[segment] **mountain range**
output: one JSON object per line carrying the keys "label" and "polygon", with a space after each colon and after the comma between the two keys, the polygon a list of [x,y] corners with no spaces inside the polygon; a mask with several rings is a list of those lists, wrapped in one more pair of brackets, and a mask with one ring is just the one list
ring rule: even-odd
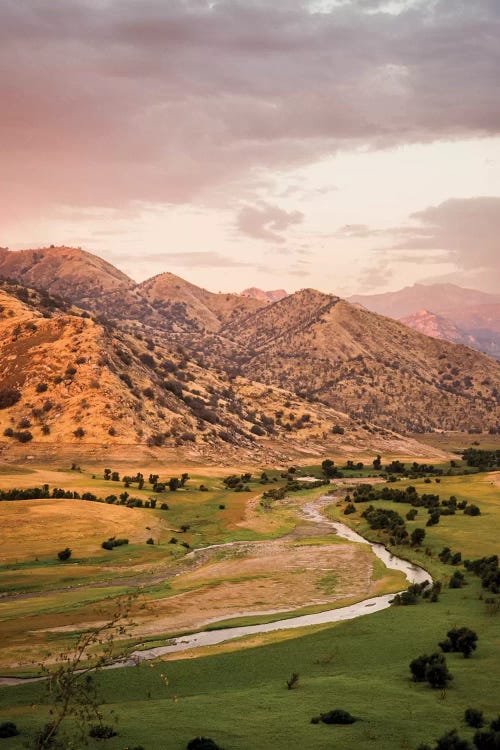
{"label": "mountain range", "polygon": [[374,312],[397,319],[423,333],[457,343],[461,343],[500,359],[500,295],[490,294],[476,290],[463,288],[449,283],[439,284],[418,284],[393,292],[371,295],[355,295],[350,297],[350,301]]}
{"label": "mountain range", "polygon": [[168,272],[138,284],[99,257],[75,248],[52,248],[0,253],[0,439],[5,450],[24,440],[49,447],[62,443],[89,445],[141,445],[153,449],[167,447],[221,461],[244,455],[253,460],[302,454],[320,455],[331,449],[353,455],[381,450],[426,456],[426,447],[417,445],[410,434],[433,430],[497,430],[499,422],[500,363],[463,345],[433,338],[341,298],[308,288],[274,301],[254,295],[212,293]]}

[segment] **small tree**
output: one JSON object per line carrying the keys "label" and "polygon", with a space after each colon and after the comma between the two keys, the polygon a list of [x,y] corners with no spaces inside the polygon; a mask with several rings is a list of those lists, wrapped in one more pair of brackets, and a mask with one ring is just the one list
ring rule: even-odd
{"label": "small tree", "polygon": [[47,662],[40,665],[45,677],[51,709],[51,718],[48,724],[36,734],[30,746],[31,750],[62,750],[69,745],[61,736],[61,724],[67,718],[73,718],[79,726],[82,740],[88,730],[88,726],[91,721],[97,722],[99,726],[103,726],[99,699],[97,694],[94,676],[104,668],[124,658],[125,653],[117,653],[116,645],[117,639],[126,637],[132,623],[129,618],[133,597],[119,600],[111,617],[104,624],[83,633],[70,651],[60,654],[54,662]]}
{"label": "small tree", "polygon": [[447,640],[439,643],[439,645],[443,652],[452,652],[463,653],[465,658],[469,658],[474,650],[476,650],[478,637],[476,633],[467,627],[460,628],[455,628],[447,632]]}
{"label": "small tree", "polygon": [[421,528],[415,528],[411,534],[410,539],[412,546],[420,546],[424,539],[426,534],[425,529]]}
{"label": "small tree", "polygon": [[60,561],[64,561],[69,560],[72,554],[72,550],[68,547],[66,547],[66,548],[58,552],[58,558]]}
{"label": "small tree", "polygon": [[445,689],[447,685],[453,678],[448,670],[445,657],[441,654],[436,653],[436,654],[431,655],[429,662],[426,669],[426,678],[433,689]]}
{"label": "small tree", "polygon": [[299,674],[295,672],[293,672],[289,679],[286,682],[288,690],[292,690],[298,686],[299,678]]}
{"label": "small tree", "polygon": [[478,729],[483,727],[485,722],[484,721],[483,712],[480,710],[471,708],[467,708],[464,713],[464,719],[468,726],[474,728]]}

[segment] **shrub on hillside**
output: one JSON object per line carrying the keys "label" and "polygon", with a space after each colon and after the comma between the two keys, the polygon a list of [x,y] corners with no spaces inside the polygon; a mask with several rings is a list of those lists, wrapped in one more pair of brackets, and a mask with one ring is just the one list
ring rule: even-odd
{"label": "shrub on hillside", "polygon": [[58,552],[58,558],[60,561],[64,561],[69,560],[72,554],[72,550],[68,547]]}
{"label": "shrub on hillside", "polygon": [[16,404],[21,398],[21,393],[17,389],[13,388],[2,388],[0,391],[0,409],[8,408]]}

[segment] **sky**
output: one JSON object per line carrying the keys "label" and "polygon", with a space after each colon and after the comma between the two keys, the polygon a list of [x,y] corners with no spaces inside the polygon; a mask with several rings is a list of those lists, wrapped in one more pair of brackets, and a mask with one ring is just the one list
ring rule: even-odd
{"label": "sky", "polygon": [[250,286],[291,291],[309,286],[342,295],[388,291],[418,282],[447,281],[498,293],[500,285],[500,4],[496,0],[129,0],[2,0],[0,7],[0,245],[15,249],[60,245],[79,246],[105,258],[139,281],[167,270],[214,291],[239,291]]}

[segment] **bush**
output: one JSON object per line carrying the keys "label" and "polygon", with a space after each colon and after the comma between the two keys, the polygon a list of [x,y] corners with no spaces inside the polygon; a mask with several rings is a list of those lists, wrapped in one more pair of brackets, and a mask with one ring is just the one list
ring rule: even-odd
{"label": "bush", "polygon": [[464,513],[465,515],[474,516],[478,516],[481,514],[480,509],[477,505],[471,504],[465,508]]}
{"label": "bush", "polygon": [[474,650],[477,648],[477,643],[478,637],[476,633],[467,627],[463,627],[459,628],[455,628],[448,631],[446,640],[439,643],[439,645],[443,652],[463,653],[465,658],[469,658]]}
{"label": "bush", "polygon": [[186,750],[223,750],[215,741],[210,738],[201,737],[197,737],[189,741],[186,747]]}
{"label": "bush", "polygon": [[357,718],[352,716],[349,712],[339,709],[335,709],[328,712],[320,714],[321,715],[311,720],[311,723],[318,723],[318,720],[326,724],[347,725],[354,724],[357,720]]}
{"label": "bush", "polygon": [[60,561],[64,561],[69,560],[72,554],[72,550],[68,547],[58,552],[58,558]]}
{"label": "bush", "polygon": [[462,572],[457,569],[453,574],[450,579],[449,586],[450,588],[455,589],[461,588],[465,585],[465,580],[464,576]]}
{"label": "bush", "polygon": [[468,726],[477,729],[483,727],[485,722],[484,721],[483,712],[477,709],[468,708],[464,713],[464,719]]}
{"label": "bush", "polygon": [[0,723],[0,738],[8,738],[13,737],[19,735],[19,732],[15,723],[8,721]]}
{"label": "bush", "polygon": [[76,437],[80,439],[85,435],[85,431],[82,427],[78,427],[73,433],[75,437]]}
{"label": "bush", "polygon": [[253,425],[250,431],[253,434],[259,436],[263,436],[266,434],[265,430],[258,425]]}
{"label": "bush", "polygon": [[48,389],[48,384],[44,382],[41,382],[37,384],[36,388],[36,392],[39,393],[43,393],[47,391]]}
{"label": "bush", "polygon": [[0,391],[0,409],[8,408],[16,404],[21,398],[21,393],[17,389],[11,388],[2,388]]}
{"label": "bush", "polygon": [[473,739],[475,747],[479,750],[499,750],[500,746],[500,733],[494,731],[490,729],[486,731],[480,732],[476,732]]}
{"label": "bush", "polygon": [[31,432],[26,430],[27,431],[21,431],[14,433],[14,435],[18,441],[22,443],[26,443],[32,440],[33,437]]}
{"label": "bush", "polygon": [[126,545],[128,545],[129,541],[128,539],[122,539],[113,537],[103,542],[101,545],[102,549],[111,550],[116,547]]}
{"label": "bush", "polygon": [[117,732],[111,726],[98,724],[91,727],[89,731],[89,736],[96,739],[109,739],[113,737],[117,736]]}
{"label": "bush", "polygon": [[151,537],[146,540],[146,544],[150,545],[154,545],[154,539]]}

